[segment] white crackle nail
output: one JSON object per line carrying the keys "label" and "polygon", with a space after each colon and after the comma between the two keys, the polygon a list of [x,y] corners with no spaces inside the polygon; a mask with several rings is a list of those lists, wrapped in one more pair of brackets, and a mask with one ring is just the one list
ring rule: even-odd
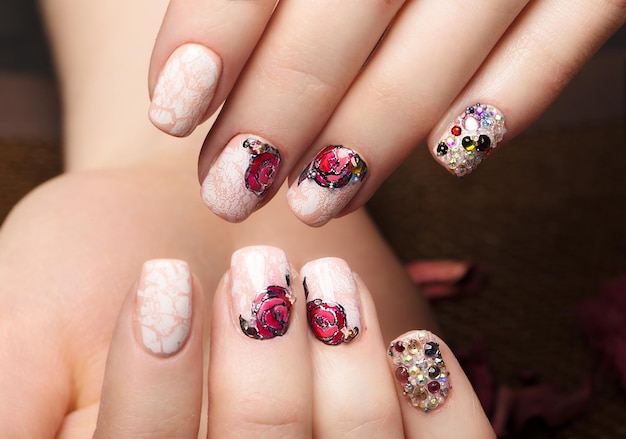
{"label": "white crackle nail", "polygon": [[163,131],[175,136],[182,137],[189,135],[203,119],[213,98],[221,71],[221,60],[212,50],[199,44],[185,44],[176,49],[169,58],[161,72],[154,90],[149,111],[149,118],[154,125]]}
{"label": "white crackle nail", "polygon": [[433,153],[443,166],[459,177],[469,174],[486,158],[494,151],[506,132],[505,123],[505,118],[502,112],[494,106],[477,103],[469,107],[450,124],[444,134],[433,148]]}
{"label": "white crackle nail", "polygon": [[280,169],[281,157],[279,151],[266,140],[254,135],[241,134],[234,137],[226,146],[210,169],[202,184],[202,198],[206,205],[217,215],[231,222],[241,222],[254,212],[272,186]]}
{"label": "white crackle nail", "polygon": [[323,258],[306,264],[301,270],[301,274],[307,300],[307,319],[313,335],[319,340],[330,346],[352,341],[359,333],[361,326],[360,317],[359,300],[356,283],[348,265],[344,260],[337,258]]}
{"label": "white crackle nail", "polygon": [[186,342],[189,332],[192,311],[191,298],[191,281],[189,267],[185,261],[160,259],[145,262],[142,272],[136,296],[136,305],[135,320],[138,337],[143,345],[149,352],[161,356],[166,356],[174,354],[180,350]]}
{"label": "white crackle nail", "polygon": [[287,201],[294,214],[306,224],[317,227],[324,225],[340,212],[349,202],[358,190],[367,173],[367,165],[355,151],[340,145],[330,145],[323,149],[302,172],[298,180],[289,189],[287,195]]}

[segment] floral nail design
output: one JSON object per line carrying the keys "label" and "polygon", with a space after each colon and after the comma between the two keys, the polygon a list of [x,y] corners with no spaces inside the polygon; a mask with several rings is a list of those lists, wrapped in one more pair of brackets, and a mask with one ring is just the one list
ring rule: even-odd
{"label": "floral nail design", "polygon": [[337,345],[345,342],[349,342],[357,336],[359,332],[358,327],[350,328],[347,326],[346,313],[344,309],[340,304],[332,302],[325,302],[320,299],[316,299],[307,303],[307,317],[309,325],[316,338],[329,345]]}
{"label": "floral nail design", "polygon": [[281,159],[279,151],[271,145],[252,138],[244,140],[242,146],[251,150],[251,155],[248,168],[245,173],[245,187],[259,197],[263,196],[274,181],[279,169]]}
{"label": "floral nail design", "polygon": [[206,205],[217,215],[231,222],[240,222],[244,220],[258,208],[267,192],[275,181],[279,171],[281,160],[281,156],[278,150],[267,141],[252,134],[238,134],[229,141],[209,170],[202,184],[202,198]]}
{"label": "floral nail design", "polygon": [[391,343],[388,352],[395,366],[395,377],[403,389],[403,393],[413,406],[422,410],[428,412],[442,405],[446,400],[452,387],[449,379],[449,375],[439,349],[439,345],[429,331],[416,331],[403,338]]}
{"label": "floral nail design", "polygon": [[259,294],[252,305],[252,318],[249,320],[244,319],[240,314],[239,318],[241,327],[244,333],[251,338],[260,339],[266,339],[284,335],[288,329],[293,301],[289,292],[286,288],[275,286],[270,286],[263,292]]}
{"label": "floral nail design", "polygon": [[357,153],[350,149],[340,145],[330,145],[323,149],[315,158],[307,168],[301,173],[298,184],[308,178],[313,180],[319,185],[326,188],[335,189],[341,188],[352,182],[358,182],[364,179],[367,172],[367,168],[366,164]]}
{"label": "floral nail design", "polygon": [[460,177],[472,172],[486,157],[492,153],[506,132],[505,123],[505,118],[501,111],[493,106],[478,103],[466,109],[464,113],[457,118],[439,142],[434,148],[437,158],[450,170]]}

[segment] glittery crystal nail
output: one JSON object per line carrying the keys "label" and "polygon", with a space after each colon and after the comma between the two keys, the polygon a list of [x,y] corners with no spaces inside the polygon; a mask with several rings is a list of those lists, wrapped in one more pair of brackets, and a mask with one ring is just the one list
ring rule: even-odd
{"label": "glittery crystal nail", "polygon": [[461,177],[470,173],[487,157],[494,151],[506,132],[505,123],[505,118],[501,111],[494,106],[478,103],[464,111],[448,128],[437,144],[433,148],[435,156],[444,166],[456,175]]}
{"label": "glittery crystal nail", "polygon": [[328,345],[337,345],[351,341],[359,334],[360,320],[359,299],[356,284],[350,268],[344,260],[336,258],[325,258],[310,262],[303,267],[301,271],[307,302],[307,319],[313,335],[319,340]]}
{"label": "glittery crystal nail", "polygon": [[147,350],[156,355],[172,355],[180,350],[188,337],[192,310],[191,303],[191,281],[189,268],[186,262],[177,260],[162,260],[150,260],[144,264],[136,296],[136,306],[135,319],[139,337],[141,342]]}
{"label": "glittery crystal nail", "polygon": [[295,299],[291,291],[291,278],[287,258],[283,251],[277,248],[265,246],[255,246],[241,249],[234,253],[231,260],[231,272],[233,309],[242,331],[248,337],[261,340],[285,335],[289,326],[292,309]]}
{"label": "glittery crystal nail", "polygon": [[202,185],[202,197],[206,205],[216,214],[232,222],[239,222],[245,220],[258,206],[274,182],[280,168],[281,158],[279,151],[264,139],[249,135],[238,135],[229,142],[209,171]]}
{"label": "glittery crystal nail", "polygon": [[358,190],[367,173],[367,165],[355,151],[340,145],[331,145],[324,148],[302,172],[297,182],[292,185],[287,194],[287,200],[294,213],[304,222],[313,226],[320,226],[326,223],[342,210],[349,202]]}
{"label": "glittery crystal nail", "polygon": [[395,379],[402,387],[403,393],[413,406],[425,412],[429,412],[444,404],[452,388],[449,378],[449,373],[443,360],[439,348],[439,344],[429,331],[415,331],[404,337],[391,343],[388,353],[393,363]]}

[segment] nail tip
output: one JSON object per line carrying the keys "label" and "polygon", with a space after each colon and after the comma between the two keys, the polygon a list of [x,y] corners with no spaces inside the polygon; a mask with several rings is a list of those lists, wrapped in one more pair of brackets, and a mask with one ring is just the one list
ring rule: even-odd
{"label": "nail tip", "polygon": [[452,388],[449,378],[449,373],[439,350],[439,341],[431,332],[423,330],[409,332],[393,341],[389,346],[388,353],[394,366],[394,375],[409,403],[416,408],[426,413],[430,412],[442,406],[446,401]]}
{"label": "nail tip", "polygon": [[502,112],[493,105],[477,103],[469,107],[450,124],[446,132],[432,149],[433,154],[439,163],[445,167],[451,174],[461,177],[468,175],[494,151],[506,133],[505,118]]}
{"label": "nail tip", "polygon": [[202,198],[206,205],[217,215],[230,222],[240,222],[246,219],[259,208],[268,192],[272,189],[280,169],[281,160],[280,151],[259,136],[240,134],[231,139],[209,170],[202,184]]}

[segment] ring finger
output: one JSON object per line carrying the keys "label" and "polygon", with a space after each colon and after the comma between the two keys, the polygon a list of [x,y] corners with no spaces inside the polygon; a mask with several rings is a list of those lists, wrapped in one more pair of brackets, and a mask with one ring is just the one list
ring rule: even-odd
{"label": "ring finger", "polygon": [[311,151],[306,161],[302,160],[291,176],[292,184],[287,198],[291,208],[298,217],[309,225],[320,226],[339,214],[362,205],[429,131],[453,99],[470,79],[510,24],[529,0],[498,1],[494,0],[481,2],[478,8],[475,3],[458,0],[447,2],[407,2],[392,24],[378,49],[364,70],[343,99],[330,120],[315,142],[318,149],[330,145],[343,145],[344,156],[358,154],[358,167],[344,166],[340,159],[332,158],[340,167],[334,166],[330,174],[357,172],[361,177],[359,168],[369,169],[368,179],[354,178],[340,188],[320,184],[319,174],[329,174],[328,169],[322,169],[329,153],[326,149],[311,162],[311,157],[318,151]]}
{"label": "ring finger", "polygon": [[355,278],[345,261],[335,258],[326,258],[307,263],[301,271],[307,297],[307,318],[310,328],[311,359],[313,364],[314,424],[315,436],[321,438],[403,438],[402,419],[393,386],[382,354],[385,349],[372,299],[364,284]]}

